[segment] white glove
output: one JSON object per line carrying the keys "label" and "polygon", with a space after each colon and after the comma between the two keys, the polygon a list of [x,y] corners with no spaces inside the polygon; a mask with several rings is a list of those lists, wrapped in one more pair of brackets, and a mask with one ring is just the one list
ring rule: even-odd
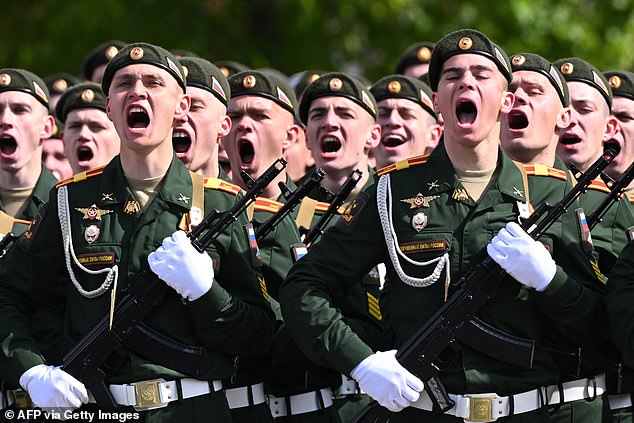
{"label": "white glove", "polygon": [[491,258],[519,282],[540,292],[546,289],[556,274],[556,265],[550,254],[546,249],[543,244],[533,239],[515,222],[509,222],[493,239],[487,247],[487,251]]}
{"label": "white glove", "polygon": [[377,352],[361,361],[352,371],[351,375],[358,383],[360,388],[374,399],[382,406],[393,412],[398,412],[409,406],[419,398],[421,392],[424,388],[424,383],[401,365],[395,358],[396,350]]}
{"label": "white glove", "polygon": [[148,256],[148,262],[152,271],[168,285],[184,297],[191,301],[198,299],[210,290],[213,284],[214,272],[212,259],[206,252],[200,253],[195,249],[186,235],[183,231],[178,231],[163,240],[162,246]]}
{"label": "white glove", "polygon": [[88,394],[84,385],[79,381],[59,367],[49,366],[42,364],[32,367],[23,373],[19,380],[20,385],[27,391],[34,405],[46,410],[55,411],[62,414],[64,410],[71,409],[75,409],[88,402]]}

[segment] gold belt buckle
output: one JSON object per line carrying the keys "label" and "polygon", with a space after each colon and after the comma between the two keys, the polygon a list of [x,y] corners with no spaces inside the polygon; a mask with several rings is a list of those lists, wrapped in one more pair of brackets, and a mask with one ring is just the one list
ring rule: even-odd
{"label": "gold belt buckle", "polygon": [[133,408],[138,411],[142,411],[165,407],[169,404],[166,402],[162,402],[160,394],[159,384],[166,381],[162,379],[154,379],[156,380],[151,380],[132,383],[130,385],[134,386],[136,397],[136,404]]}
{"label": "gold belt buckle", "polygon": [[488,397],[464,395],[469,398],[469,416],[463,420],[466,422],[493,422],[497,420],[497,417],[493,417],[493,402],[496,397],[488,396]]}
{"label": "gold belt buckle", "polygon": [[32,408],[32,403],[30,398],[27,392],[20,389],[10,391],[13,402],[17,408],[23,409]]}

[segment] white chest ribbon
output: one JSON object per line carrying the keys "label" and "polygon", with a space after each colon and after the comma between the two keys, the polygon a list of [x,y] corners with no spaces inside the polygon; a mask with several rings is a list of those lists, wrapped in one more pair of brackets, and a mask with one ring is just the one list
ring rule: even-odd
{"label": "white chest ribbon", "polygon": [[[118,277],[118,264],[111,267],[98,270],[90,270],[78,262],[72,243],[72,239],[68,199],[67,186],[59,188],[57,197],[58,203],[58,216],[61,228],[66,266],[71,280],[78,291],[81,295],[87,298],[94,298],[99,296],[107,291],[114,281],[115,287],[116,288]],[[78,281],[72,268],[71,261],[71,257],[78,268],[87,273],[93,275],[108,273],[105,279],[100,287],[92,291],[85,291]]]}
{"label": "white chest ribbon", "polygon": [[[435,283],[439,278],[444,268],[446,267],[446,278],[450,278],[450,267],[449,254],[446,252],[441,256],[431,260],[423,262],[419,262],[411,259],[402,252],[399,247],[397,236],[394,229],[392,215],[392,195],[391,190],[390,175],[387,174],[380,177],[377,188],[377,206],[382,228],[384,235],[388,252],[394,268],[400,279],[405,283],[413,287],[428,287]],[[408,262],[416,266],[426,266],[437,262],[436,266],[432,274],[424,278],[418,278],[407,275],[401,267],[398,255]]]}

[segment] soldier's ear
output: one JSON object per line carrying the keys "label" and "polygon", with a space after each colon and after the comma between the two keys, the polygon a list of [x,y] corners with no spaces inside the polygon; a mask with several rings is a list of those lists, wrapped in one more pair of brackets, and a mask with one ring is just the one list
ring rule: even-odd
{"label": "soldier's ear", "polygon": [[368,151],[373,149],[377,147],[380,142],[381,138],[381,126],[378,124],[373,124],[373,125],[368,134],[368,137],[366,141],[366,150]]}
{"label": "soldier's ear", "polygon": [[572,112],[570,108],[566,107],[567,108],[562,108],[558,116],[556,124],[556,128],[563,129],[569,126],[572,118]]}
{"label": "soldier's ear", "polygon": [[221,121],[219,125],[218,136],[219,139],[228,135],[230,131],[232,126],[231,119],[227,116],[225,115]]}
{"label": "soldier's ear", "polygon": [[500,112],[506,114],[510,112],[514,104],[515,98],[514,94],[508,91],[503,91],[503,95],[502,95]]}
{"label": "soldier's ear", "polygon": [[48,114],[47,114],[46,118],[43,124],[42,130],[40,133],[40,140],[44,140],[49,138],[52,136],[55,129],[55,121],[52,115]]}
{"label": "soldier's ear", "polygon": [[182,119],[187,119],[187,114],[189,111],[191,104],[191,97],[187,94],[182,94],[176,106],[175,115],[175,120]]}
{"label": "soldier's ear", "polygon": [[111,111],[110,106],[110,100],[109,96],[107,97],[106,98],[106,114],[109,120],[112,121]]}
{"label": "soldier's ear", "polygon": [[602,138],[604,142],[608,141],[614,138],[616,134],[619,130],[619,124],[617,119],[613,115],[609,115],[606,122],[606,129]]}
{"label": "soldier's ear", "polygon": [[287,126],[285,139],[282,146],[283,150],[284,151],[292,146],[298,140],[299,136],[299,132],[301,129],[298,125],[294,124]]}

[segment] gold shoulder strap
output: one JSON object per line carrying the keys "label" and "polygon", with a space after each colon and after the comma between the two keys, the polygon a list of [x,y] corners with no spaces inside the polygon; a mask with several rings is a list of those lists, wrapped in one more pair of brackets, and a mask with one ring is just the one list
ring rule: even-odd
{"label": "gold shoulder strap", "polygon": [[518,168],[522,176],[522,181],[523,181],[525,197],[526,203],[532,212],[534,209],[531,203],[530,202],[530,197],[528,179],[527,173],[522,163],[521,163],[514,161],[515,164]]}
{"label": "gold shoulder strap", "polygon": [[302,227],[307,228],[311,228],[312,220],[315,212],[316,204],[319,202],[309,197],[304,197],[300,205],[296,219],[296,224],[298,228]]}
{"label": "gold shoulder strap", "polygon": [[202,176],[196,173],[190,171],[189,173],[192,181],[192,206],[189,212],[184,215],[181,223],[180,228],[186,231],[189,231],[203,220],[204,216],[204,180]]}
{"label": "gold shoulder strap", "polygon": [[3,236],[11,232],[13,227],[14,221],[14,217],[13,217],[2,211],[0,211],[0,235]]}

